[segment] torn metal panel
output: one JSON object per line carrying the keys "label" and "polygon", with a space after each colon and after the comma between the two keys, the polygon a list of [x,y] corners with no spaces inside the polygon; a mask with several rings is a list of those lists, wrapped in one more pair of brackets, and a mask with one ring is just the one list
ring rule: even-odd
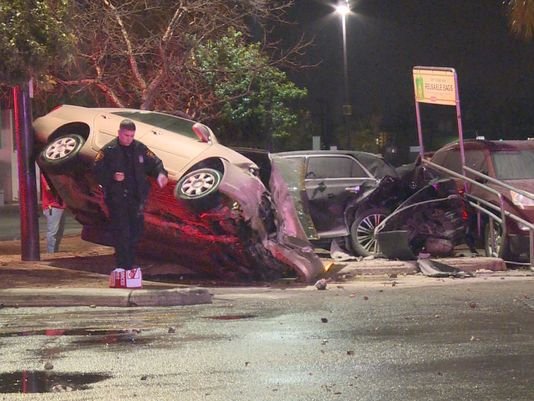
{"label": "torn metal panel", "polygon": [[457,268],[435,260],[419,258],[416,263],[421,272],[426,276],[431,277],[458,277],[456,278],[472,277],[471,273],[463,271]]}

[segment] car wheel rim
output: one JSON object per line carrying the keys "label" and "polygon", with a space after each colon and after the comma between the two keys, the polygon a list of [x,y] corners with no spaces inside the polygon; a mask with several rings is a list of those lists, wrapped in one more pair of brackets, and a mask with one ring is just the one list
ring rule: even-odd
{"label": "car wheel rim", "polygon": [[368,252],[373,254],[378,252],[378,244],[375,237],[374,232],[375,227],[382,221],[385,216],[382,214],[373,214],[364,218],[359,224],[357,228],[356,237],[359,244]]}
{"label": "car wheel rim", "polygon": [[46,150],[45,153],[46,158],[50,160],[59,160],[67,157],[74,152],[78,144],[77,139],[70,137],[64,137],[58,139],[51,144],[49,146]]}
{"label": "car wheel rim", "polygon": [[217,185],[218,181],[217,177],[213,174],[209,172],[199,172],[199,173],[192,175],[185,180],[182,184],[181,189],[184,194],[191,198],[195,198],[200,197],[212,191]]}

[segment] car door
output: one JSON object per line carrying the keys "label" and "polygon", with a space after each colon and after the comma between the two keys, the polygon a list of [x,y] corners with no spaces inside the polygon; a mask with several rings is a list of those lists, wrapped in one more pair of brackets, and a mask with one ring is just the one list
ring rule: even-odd
{"label": "car door", "polygon": [[327,238],[348,235],[348,229],[344,217],[344,213],[347,203],[357,197],[361,185],[367,181],[375,181],[374,177],[355,159],[347,155],[312,155],[307,158],[305,177],[305,188],[311,217],[320,238]]}

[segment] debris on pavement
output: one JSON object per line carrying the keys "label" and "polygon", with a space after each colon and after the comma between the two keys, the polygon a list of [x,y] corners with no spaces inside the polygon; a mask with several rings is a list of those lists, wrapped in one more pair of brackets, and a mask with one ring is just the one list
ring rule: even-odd
{"label": "debris on pavement", "polygon": [[353,255],[350,255],[349,253],[342,249],[335,239],[331,241],[330,250],[330,254],[331,258],[338,262],[345,261],[357,260],[361,260],[361,257],[357,257]]}
{"label": "debris on pavement", "polygon": [[327,280],[323,278],[323,279],[318,280],[315,284],[315,287],[319,290],[326,290],[327,286]]}
{"label": "debris on pavement", "polygon": [[417,265],[419,269],[425,276],[432,277],[458,277],[456,278],[472,277],[473,275],[460,269],[435,260],[424,258],[417,258]]}

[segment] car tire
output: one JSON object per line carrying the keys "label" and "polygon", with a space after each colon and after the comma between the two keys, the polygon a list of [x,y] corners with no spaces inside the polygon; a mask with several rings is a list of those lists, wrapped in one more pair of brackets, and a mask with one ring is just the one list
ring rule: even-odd
{"label": "car tire", "polygon": [[46,171],[59,173],[69,170],[77,160],[81,149],[85,142],[85,140],[82,136],[75,134],[68,134],[56,138],[45,146],[38,156],[38,164]]}
{"label": "car tire", "polygon": [[351,226],[350,231],[351,245],[354,252],[360,256],[367,256],[379,254],[378,244],[374,233],[374,229],[387,215],[387,210],[382,208],[376,208],[357,213],[355,218]]}
{"label": "car tire", "polygon": [[176,198],[187,202],[203,209],[213,207],[218,197],[218,189],[222,180],[222,174],[217,170],[209,168],[201,168],[188,173],[177,182],[174,193]]}
{"label": "car tire", "polygon": [[486,256],[491,257],[506,258],[508,253],[508,243],[506,238],[502,234],[502,228],[500,224],[496,222],[493,223],[494,237],[493,243],[491,237],[490,225],[489,222],[485,225],[484,232],[484,242],[485,252]]}

